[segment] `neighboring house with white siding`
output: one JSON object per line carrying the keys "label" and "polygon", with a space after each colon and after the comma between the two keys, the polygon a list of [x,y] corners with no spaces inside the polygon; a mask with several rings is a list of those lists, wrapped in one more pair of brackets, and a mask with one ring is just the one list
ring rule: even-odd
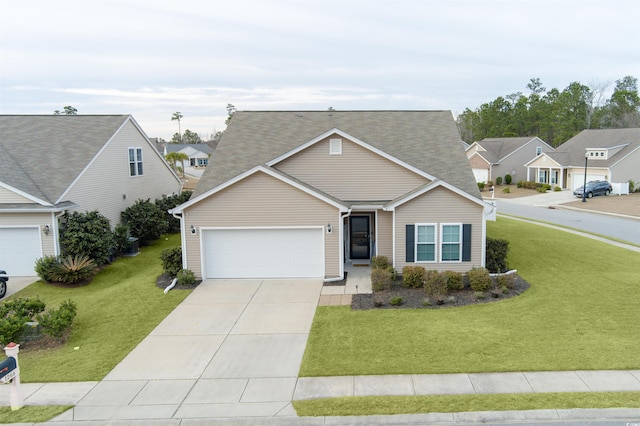
{"label": "neighboring house with white siding", "polygon": [[156,199],[163,195],[178,194],[181,189],[181,181],[158,152],[134,119],[129,115],[0,115],[0,154],[3,160],[0,169],[0,268],[15,276],[33,275],[34,260],[45,255],[56,255],[60,254],[58,218],[67,211],[98,211],[110,220],[112,227],[120,222],[120,213],[139,199]]}
{"label": "neighboring house with white siding", "polygon": [[[586,181],[602,180],[617,183],[626,183],[630,180],[634,181],[636,185],[640,184],[640,128],[623,128],[621,129],[588,129],[582,131],[556,148],[556,150],[530,159],[526,166],[531,175],[535,175],[537,182],[556,184],[563,188],[574,190],[583,185],[586,171]],[[554,182],[549,180],[550,176],[557,176],[558,180]]]}
{"label": "neighboring house with white siding", "polygon": [[343,279],[345,262],[368,263],[373,255],[385,255],[399,271],[406,265],[420,265],[428,269],[466,271],[485,262],[486,217],[493,208],[482,200],[450,111],[276,111],[248,112],[238,111],[234,115],[190,200],[174,209],[173,213],[181,218],[182,232],[183,266],[202,278],[260,278],[315,277],[329,281]]}

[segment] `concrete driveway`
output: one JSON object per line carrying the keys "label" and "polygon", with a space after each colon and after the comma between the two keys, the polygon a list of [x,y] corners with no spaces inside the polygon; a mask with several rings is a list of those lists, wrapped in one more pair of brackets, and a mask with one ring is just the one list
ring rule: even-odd
{"label": "concrete driveway", "polygon": [[216,417],[296,415],[290,404],[292,399],[302,358],[322,287],[322,280],[205,280],[118,365],[80,401],[73,410],[64,414],[75,420],[96,421],[100,420],[137,419],[206,418]]}

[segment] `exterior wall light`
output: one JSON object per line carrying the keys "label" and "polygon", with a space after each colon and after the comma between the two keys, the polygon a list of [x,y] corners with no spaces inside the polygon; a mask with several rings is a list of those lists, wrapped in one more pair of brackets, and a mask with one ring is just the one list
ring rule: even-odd
{"label": "exterior wall light", "polygon": [[194,225],[192,224],[191,223],[190,228],[191,234],[196,234],[196,229]]}
{"label": "exterior wall light", "polygon": [[333,225],[329,224],[327,226],[327,232],[328,234],[332,233],[332,226]]}
{"label": "exterior wall light", "polygon": [[49,235],[50,231],[50,226],[47,224],[46,223],[43,227],[43,233],[47,236]]}

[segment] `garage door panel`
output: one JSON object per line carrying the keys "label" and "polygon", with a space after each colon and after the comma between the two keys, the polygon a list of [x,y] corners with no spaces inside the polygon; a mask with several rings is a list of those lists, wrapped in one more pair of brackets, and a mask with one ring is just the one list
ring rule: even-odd
{"label": "garage door panel", "polygon": [[[572,177],[572,188],[570,189],[574,190],[584,185],[584,174],[580,175],[581,174],[576,174],[574,173]],[[606,180],[604,175],[587,174],[587,182],[598,180]]]}
{"label": "garage door panel", "polygon": [[476,182],[487,182],[488,180],[488,170],[486,169],[474,169],[476,168],[472,169]]}
{"label": "garage door panel", "polygon": [[320,227],[311,229],[247,229],[207,230],[203,231],[203,257],[205,268],[205,277],[210,278],[281,278],[324,277],[324,264],[323,231]]}
{"label": "garage door panel", "polygon": [[35,261],[42,256],[42,247],[40,237],[40,233],[38,228],[0,228],[0,269],[6,270],[9,275],[18,276],[35,276],[34,268]]}

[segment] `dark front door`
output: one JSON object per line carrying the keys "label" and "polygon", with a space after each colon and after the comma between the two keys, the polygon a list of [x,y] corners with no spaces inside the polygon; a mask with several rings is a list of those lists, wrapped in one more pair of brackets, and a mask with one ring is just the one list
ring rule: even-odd
{"label": "dark front door", "polygon": [[350,244],[351,250],[350,249],[351,259],[370,259],[369,225],[369,216],[350,216]]}

